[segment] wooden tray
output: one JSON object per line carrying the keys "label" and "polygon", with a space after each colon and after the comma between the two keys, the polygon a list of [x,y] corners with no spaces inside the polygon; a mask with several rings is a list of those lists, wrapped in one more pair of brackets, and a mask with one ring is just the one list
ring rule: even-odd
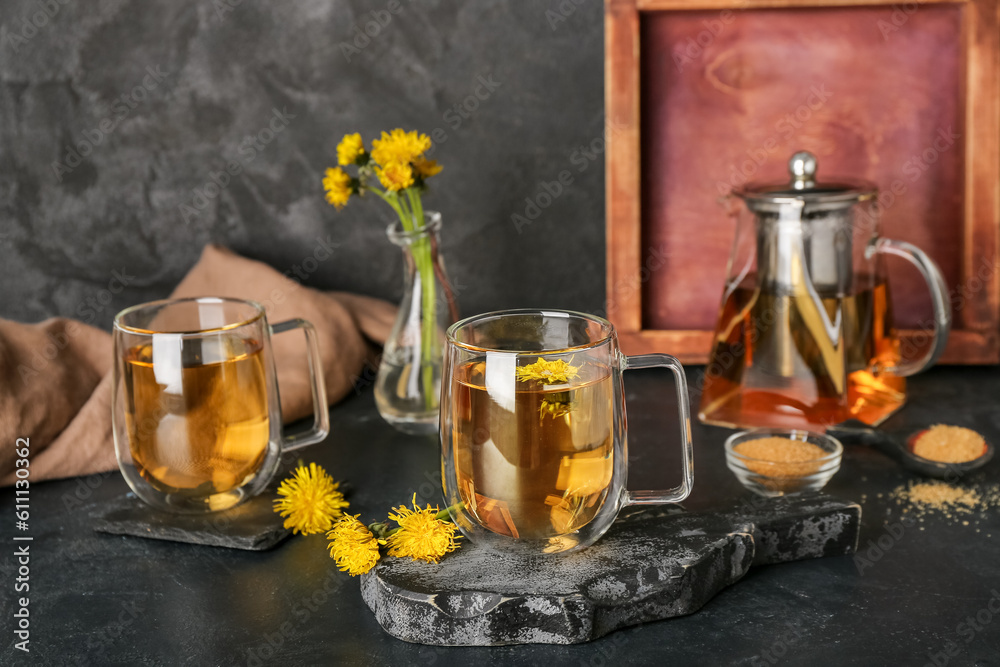
{"label": "wooden tray", "polygon": [[[666,351],[686,362],[706,362],[733,235],[733,223],[716,200],[741,181],[785,181],[788,157],[799,149],[818,155],[821,179],[845,176],[873,181],[883,190],[883,235],[915,243],[934,257],[953,292],[954,325],[943,363],[997,363],[1000,359],[1000,284],[997,267],[1000,214],[1000,47],[1000,17],[996,0],[902,4],[878,1],[828,0],[606,0],[607,229],[607,307],[627,354]],[[915,270],[894,258],[889,265],[896,323],[903,337],[918,345],[931,313],[926,287]]]}

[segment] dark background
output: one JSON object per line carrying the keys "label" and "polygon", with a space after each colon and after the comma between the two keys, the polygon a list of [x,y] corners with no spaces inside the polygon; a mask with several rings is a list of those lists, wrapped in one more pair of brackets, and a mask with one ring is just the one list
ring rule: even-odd
{"label": "dark background", "polygon": [[[32,322],[56,315],[77,316],[99,304],[95,324],[107,329],[116,310],[138,302],[166,296],[196,260],[205,243],[218,242],[285,272],[313,254],[319,239],[330,237],[339,249],[303,282],[314,287],[349,290],[395,300],[401,295],[401,259],[383,234],[391,213],[381,201],[353,201],[340,213],[323,201],[322,170],[336,164],[335,147],[343,134],[360,130],[367,143],[381,130],[400,127],[447,134],[432,156],[445,166],[425,198],[425,207],[443,212],[445,262],[458,288],[462,314],[515,306],[547,306],[599,311],[604,304],[604,152],[571,161],[573,152],[603,136],[603,17],[601,0],[563,2],[567,16],[551,14],[557,1],[401,2],[398,14],[387,13],[388,1],[313,0],[296,2],[136,0],[128,1],[52,0],[45,16],[44,1],[0,1],[0,317]],[[518,231],[511,219],[566,169],[574,180],[531,224]],[[269,125],[274,108],[294,116],[250,161],[239,145]],[[243,161],[244,170],[198,211],[194,198],[233,159]],[[127,288],[115,296],[105,291],[117,270],[129,277]],[[164,74],[153,89],[139,92],[149,67]],[[372,11],[384,23],[367,43],[356,36],[366,28],[376,32]],[[76,164],[57,176],[53,163]],[[488,93],[480,77],[500,85]],[[123,114],[122,95],[135,106]]]}

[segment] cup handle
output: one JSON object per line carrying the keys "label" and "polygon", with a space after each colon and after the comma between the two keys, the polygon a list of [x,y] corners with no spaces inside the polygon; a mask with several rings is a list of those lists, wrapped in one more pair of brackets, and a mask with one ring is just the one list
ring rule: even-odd
{"label": "cup handle", "polygon": [[681,502],[690,494],[693,484],[693,453],[691,431],[690,410],[686,378],[681,364],[675,357],[665,354],[647,354],[643,355],[623,357],[622,370],[662,367],[668,368],[674,373],[681,423],[682,469],[682,483],[673,489],[659,490],[626,491],[626,504],[659,504]]}
{"label": "cup handle", "polygon": [[879,238],[865,250],[869,258],[874,253],[893,255],[907,260],[917,268],[927,283],[931,296],[934,313],[933,328],[934,339],[930,348],[922,358],[913,360],[902,360],[895,366],[881,369],[885,372],[902,377],[911,376],[928,368],[939,358],[946,345],[952,322],[951,302],[947,286],[939,269],[926,253],[917,247],[907,242],[883,238]]}
{"label": "cup handle", "polygon": [[310,322],[302,319],[293,319],[270,325],[270,331],[272,335],[296,329],[302,329],[307,343],[307,356],[312,395],[314,423],[311,429],[302,433],[282,437],[282,451],[289,451],[320,442],[326,438],[329,432],[329,410],[316,330]]}

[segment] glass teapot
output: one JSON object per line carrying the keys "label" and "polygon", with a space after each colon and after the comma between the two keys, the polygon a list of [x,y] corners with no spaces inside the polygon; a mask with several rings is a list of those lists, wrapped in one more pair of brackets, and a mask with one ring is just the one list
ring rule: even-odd
{"label": "glass teapot", "polygon": [[[950,298],[940,270],[924,252],[911,244],[880,237],[876,186],[865,182],[816,183],[817,158],[807,152],[797,152],[788,163],[792,182],[778,185],[748,185],[733,192],[727,200],[738,222],[698,416],[703,422],[727,426],[820,428],[854,418],[872,426],[880,423],[905,404],[905,378],[932,365],[943,351],[951,325]],[[902,349],[894,328],[884,255],[900,256],[916,266],[929,286],[934,312],[931,343],[914,354]]]}

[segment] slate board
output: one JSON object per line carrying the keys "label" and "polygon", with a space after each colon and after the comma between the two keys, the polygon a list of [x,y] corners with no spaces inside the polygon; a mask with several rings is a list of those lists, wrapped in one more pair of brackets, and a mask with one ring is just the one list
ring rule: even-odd
{"label": "slate board", "polygon": [[715,512],[694,514],[674,508],[637,508],[624,511],[606,535],[592,547],[572,554],[527,558],[498,554],[464,539],[464,546],[435,565],[386,557],[361,580],[362,595],[383,628],[391,635],[409,642],[437,645],[472,646],[532,643],[569,644],[586,642],[627,626],[694,613],[722,589],[743,577],[751,566],[855,552],[860,528],[860,505],[821,494],[766,499],[755,496]]}
{"label": "slate board", "polygon": [[91,512],[95,530],[102,533],[143,537],[153,539],[257,551],[271,549],[289,536],[291,531],[283,527],[283,519],[272,510],[273,494],[263,493],[230,510],[202,515],[165,513],[152,508],[142,502],[131,492],[112,501],[95,507]]}

